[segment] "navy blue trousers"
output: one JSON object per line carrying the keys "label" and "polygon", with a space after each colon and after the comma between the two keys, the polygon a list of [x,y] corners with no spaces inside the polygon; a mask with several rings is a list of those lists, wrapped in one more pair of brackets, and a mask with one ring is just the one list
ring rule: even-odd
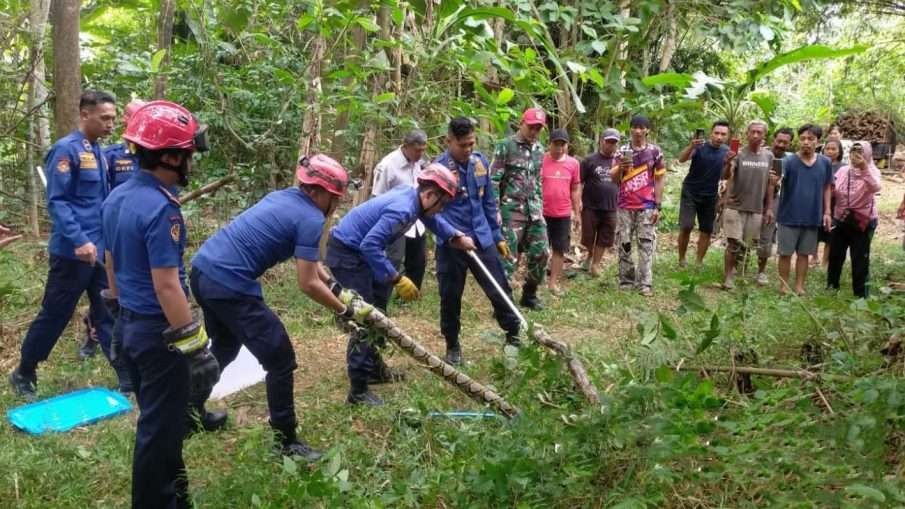
{"label": "navy blue trousers", "polygon": [[99,342],[108,360],[113,327],[113,318],[107,310],[100,296],[100,291],[108,287],[105,270],[101,264],[90,265],[83,262],[50,254],[49,263],[49,270],[41,309],[29,328],[21,347],[21,368],[27,374],[33,374],[38,363],[46,360],[71,319],[82,293],[88,292],[91,322],[96,329]]}
{"label": "navy blue trousers", "polygon": [[132,483],[132,509],[190,508],[186,470],[182,455],[183,442],[187,429],[186,415],[188,406],[190,377],[189,366],[184,355],[167,349],[161,333],[169,326],[163,315],[148,316],[136,314],[124,309],[121,314],[124,338],[123,351],[126,364],[130,370],[140,412],[137,424],[133,462]]}
{"label": "navy blue trousers", "polygon": [[[246,346],[261,364],[266,372],[265,385],[271,425],[279,429],[295,429],[297,423],[294,406],[294,382],[293,373],[297,366],[295,353],[286,329],[273,311],[258,297],[241,294],[221,285],[194,267],[190,276],[191,291],[203,311],[205,328],[211,340],[211,351],[220,365],[221,372],[235,359],[242,345]],[[191,402],[197,406],[200,402]]]}
{"label": "navy blue trousers", "polygon": [[[333,276],[344,288],[356,291],[367,302],[386,313],[391,287],[375,280],[372,270],[360,253],[331,238],[329,240],[325,263],[330,269]],[[385,338],[371,339],[364,333],[354,332],[350,335],[347,350],[347,371],[353,393],[366,392],[369,375],[375,374],[383,362],[378,349],[385,344]]]}
{"label": "navy blue trousers", "polygon": [[[436,251],[437,276],[440,296],[441,332],[445,339],[448,347],[459,346],[461,305],[467,274],[470,270],[490,301],[493,308],[493,315],[501,328],[510,336],[517,336],[520,328],[520,321],[495,289],[491,281],[485,277],[483,272],[471,258],[462,250],[438,245]],[[512,300],[512,292],[505,274],[495,246],[490,246],[476,251],[480,259],[503,290]]]}

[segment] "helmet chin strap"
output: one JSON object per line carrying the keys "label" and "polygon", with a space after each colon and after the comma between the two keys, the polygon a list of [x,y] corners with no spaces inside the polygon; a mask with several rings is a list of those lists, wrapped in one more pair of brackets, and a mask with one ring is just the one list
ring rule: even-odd
{"label": "helmet chin strap", "polygon": [[184,156],[180,164],[178,165],[173,165],[161,160],[158,163],[159,166],[167,170],[172,171],[177,173],[179,178],[178,183],[180,187],[188,187],[188,159],[190,158]]}

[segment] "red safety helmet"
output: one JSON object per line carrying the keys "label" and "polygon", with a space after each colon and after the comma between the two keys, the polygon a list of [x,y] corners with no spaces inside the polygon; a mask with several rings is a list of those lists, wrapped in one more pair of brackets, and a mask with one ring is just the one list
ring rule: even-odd
{"label": "red safety helmet", "polygon": [[134,114],[142,107],[148,103],[140,99],[134,99],[126,105],[122,116],[124,124],[128,125],[129,121]]}
{"label": "red safety helmet", "polygon": [[136,110],[125,128],[124,139],[148,150],[181,149],[203,152],[208,150],[206,135],[206,126],[201,125],[189,111],[180,105],[169,101],[161,100],[156,100],[147,103]]}
{"label": "red safety helmet", "polygon": [[348,177],[347,172],[343,166],[335,160],[323,154],[318,154],[308,157],[304,157],[300,160],[296,170],[297,179],[304,184],[320,186],[330,193],[339,196],[343,196],[348,186]]}
{"label": "red safety helmet", "polygon": [[419,183],[430,182],[434,183],[451,197],[455,198],[458,186],[458,179],[456,175],[446,167],[437,163],[432,163],[423,170],[417,178]]}

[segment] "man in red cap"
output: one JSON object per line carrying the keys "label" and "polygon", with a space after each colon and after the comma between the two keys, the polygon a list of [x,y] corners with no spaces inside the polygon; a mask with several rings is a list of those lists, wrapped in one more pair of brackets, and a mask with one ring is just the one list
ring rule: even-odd
{"label": "man in red cap", "polygon": [[517,267],[519,253],[526,253],[528,269],[520,301],[521,305],[530,309],[538,309],[542,307],[536,293],[539,285],[544,280],[549,253],[546,226],[543,215],[543,202],[541,182],[541,170],[545,150],[537,138],[546,123],[546,113],[540,108],[530,108],[524,111],[517,133],[498,144],[491,167],[492,178],[498,185],[502,232],[505,240],[496,244],[510,278]]}

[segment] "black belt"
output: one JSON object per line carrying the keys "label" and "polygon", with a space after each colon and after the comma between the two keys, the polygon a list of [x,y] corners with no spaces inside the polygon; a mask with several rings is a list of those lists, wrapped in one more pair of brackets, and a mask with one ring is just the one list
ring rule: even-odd
{"label": "black belt", "polygon": [[166,316],[162,313],[152,314],[146,314],[134,312],[125,308],[120,308],[120,317],[129,320],[166,320]]}

